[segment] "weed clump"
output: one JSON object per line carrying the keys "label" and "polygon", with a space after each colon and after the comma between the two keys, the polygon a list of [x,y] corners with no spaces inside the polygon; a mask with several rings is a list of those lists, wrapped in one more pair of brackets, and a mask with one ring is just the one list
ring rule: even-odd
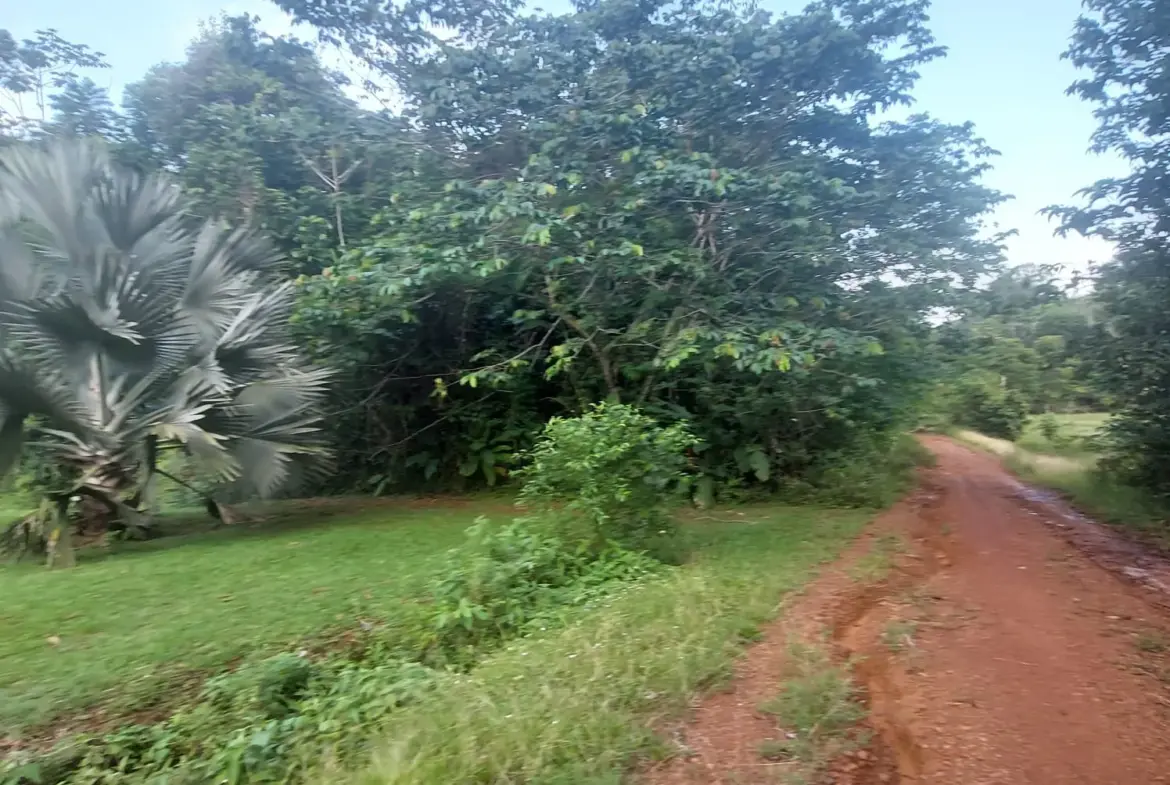
{"label": "weed clump", "polygon": [[812,777],[832,760],[864,743],[864,736],[858,734],[856,727],[866,716],[866,711],[860,700],[848,668],[835,663],[824,647],[795,642],[789,646],[789,673],[778,694],[761,706],[762,710],[777,717],[785,736],[767,742],[760,747],[760,756],[774,760],[790,760],[798,764],[793,777]]}

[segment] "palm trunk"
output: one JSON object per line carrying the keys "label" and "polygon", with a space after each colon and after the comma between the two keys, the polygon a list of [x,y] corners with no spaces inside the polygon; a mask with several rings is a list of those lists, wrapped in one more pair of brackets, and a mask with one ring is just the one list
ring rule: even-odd
{"label": "palm trunk", "polygon": [[48,543],[47,566],[51,568],[70,568],[75,566],[76,560],[73,540],[72,525],[68,518],[69,496],[56,498],[53,503],[51,529],[49,533]]}

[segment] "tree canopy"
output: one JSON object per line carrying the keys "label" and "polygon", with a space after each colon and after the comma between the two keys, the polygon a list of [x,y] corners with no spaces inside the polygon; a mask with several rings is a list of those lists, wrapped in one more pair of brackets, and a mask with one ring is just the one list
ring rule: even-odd
{"label": "tree canopy", "polygon": [[1120,154],[1130,164],[1130,174],[1097,182],[1085,190],[1087,205],[1054,209],[1063,219],[1065,229],[1102,237],[1116,244],[1115,258],[1100,271],[1097,297],[1108,319],[1099,351],[1099,382],[1116,400],[1119,416],[1114,420],[1114,464],[1132,480],[1163,493],[1170,491],[1170,360],[1167,356],[1170,315],[1166,306],[1170,299],[1170,184],[1165,176],[1170,164],[1170,66],[1165,54],[1170,43],[1170,10],[1155,0],[1087,0],[1066,57],[1088,74],[1072,86],[1069,91],[1094,104],[1100,125],[1094,137],[1094,149]]}
{"label": "tree canopy", "polygon": [[111,113],[103,95],[80,77],[62,85],[45,126],[56,135],[105,136],[115,160],[142,173],[171,171],[197,214],[266,230],[289,259],[282,269],[300,293],[290,318],[296,342],[338,372],[329,398],[339,467],[327,488],[366,490],[500,481],[549,416],[578,414],[603,399],[635,405],[665,425],[684,421],[697,439],[692,458],[703,498],[743,486],[813,482],[844,456],[870,455],[910,420],[932,377],[930,313],[956,305],[1001,264],[999,239],[983,220],[1002,197],[980,181],[995,153],[969,125],[949,125],[919,113],[898,122],[882,120],[884,110],[911,103],[918,67],[945,54],[930,34],[923,0],[821,0],[799,13],[772,15],[749,6],[612,0],[579,3],[563,14],[532,13],[511,2],[453,0],[437,5],[281,3],[326,41],[343,44],[396,91],[397,110],[371,110],[352,99],[353,84],[321,63],[309,42],[263,34],[250,17],[226,17],[206,26],[181,62],[159,65],[127,90],[122,112]]}

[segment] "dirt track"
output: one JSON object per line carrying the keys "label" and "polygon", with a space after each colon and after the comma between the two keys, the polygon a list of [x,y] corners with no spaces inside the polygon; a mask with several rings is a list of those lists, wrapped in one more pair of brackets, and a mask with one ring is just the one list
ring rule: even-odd
{"label": "dirt track", "polygon": [[[756,708],[780,688],[789,640],[827,634],[840,657],[855,662],[855,675],[866,695],[875,739],[870,749],[835,762],[822,781],[839,784],[920,783],[943,785],[1071,784],[1122,785],[1170,783],[1170,584],[1170,566],[1014,480],[994,459],[938,436],[925,438],[939,465],[925,474],[921,490],[879,518],[864,539],[788,607],[742,661],[729,690],[708,697],[678,734],[684,754],[645,777],[651,785],[784,782],[786,764],[761,761],[758,743],[777,734],[776,722]],[[898,537],[907,544],[883,579],[858,581],[853,566],[882,538]]]}

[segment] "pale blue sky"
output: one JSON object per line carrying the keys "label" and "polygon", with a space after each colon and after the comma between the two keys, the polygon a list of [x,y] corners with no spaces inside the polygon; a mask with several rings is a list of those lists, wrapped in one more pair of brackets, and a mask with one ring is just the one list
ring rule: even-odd
{"label": "pale blue sky", "polygon": [[[947,58],[925,66],[916,94],[916,108],[950,122],[974,121],[979,132],[1002,154],[985,180],[991,185],[1016,197],[997,211],[996,219],[1003,228],[1016,228],[1020,235],[1008,242],[1008,257],[1014,263],[1059,263],[1078,270],[1109,255],[1108,247],[1079,238],[1053,238],[1052,225],[1037,213],[1044,205],[1072,201],[1074,192],[1101,177],[1124,171],[1118,159],[1090,155],[1086,150],[1094,125],[1090,106],[1063,94],[1077,72],[1059,58],[1080,8],[1079,0],[934,0],[931,25],[939,42],[951,49]],[[117,94],[156,62],[178,59],[202,20],[222,12],[259,14],[269,32],[280,33],[290,30],[288,19],[266,0],[42,0],[6,0],[0,23],[20,38],[41,27],[56,27],[62,36],[105,52],[113,68],[92,76]],[[805,0],[761,0],[771,10],[799,9]]]}

